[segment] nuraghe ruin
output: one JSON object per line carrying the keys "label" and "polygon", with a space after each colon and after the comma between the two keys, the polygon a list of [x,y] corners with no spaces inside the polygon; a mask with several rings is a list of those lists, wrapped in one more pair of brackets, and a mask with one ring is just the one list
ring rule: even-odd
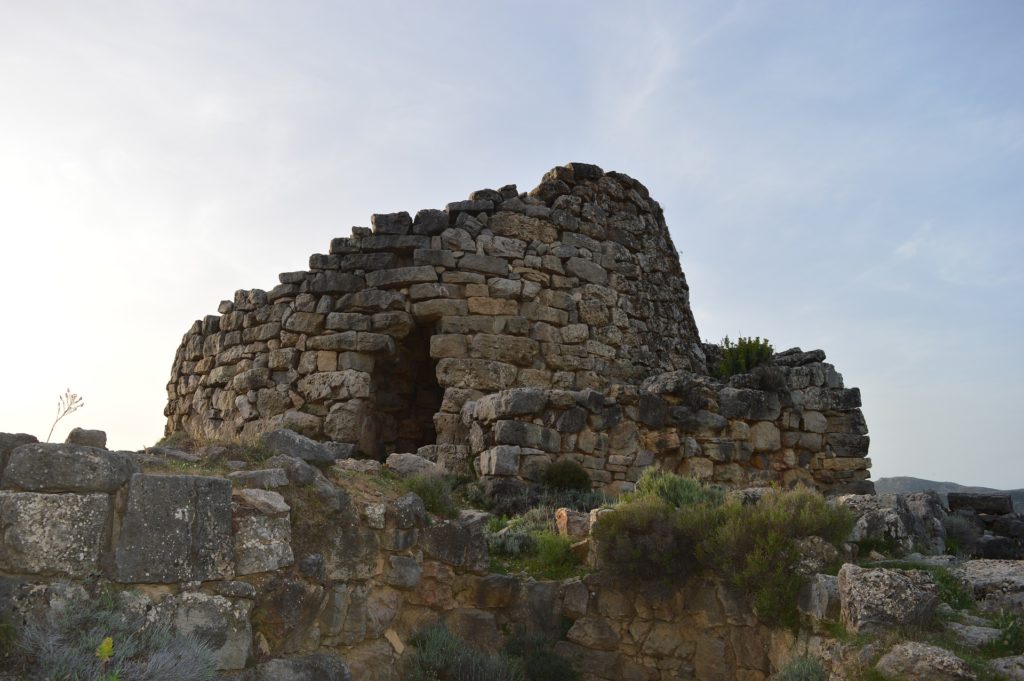
{"label": "nuraghe ruin", "polygon": [[311,256],[309,271],[283,273],[273,289],[240,291],[184,334],[168,384],[167,432],[209,437],[252,436],[283,426],[317,439],[351,444],[363,456],[380,459],[392,452],[415,452],[449,469],[509,485],[528,485],[553,460],[570,456],[586,467],[594,485],[614,493],[628,488],[651,465],[730,486],[803,482],[831,492],[870,492],[867,430],[857,389],[848,389],[821,351],[778,353],[769,369],[718,382],[708,370],[715,347],[702,345],[689,304],[689,290],[659,205],[638,180],[588,164],[572,163],[552,169],[532,192],[519,193],[515,186],[479,190],[441,210],[372,215],[372,228],[354,228],[351,236],[332,240],[329,253]]}

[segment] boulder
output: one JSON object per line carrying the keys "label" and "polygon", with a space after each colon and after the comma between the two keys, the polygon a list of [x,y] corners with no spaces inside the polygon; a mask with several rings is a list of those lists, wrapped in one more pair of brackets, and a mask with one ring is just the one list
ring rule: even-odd
{"label": "boulder", "polygon": [[849,538],[853,542],[869,541],[891,547],[899,555],[913,551],[915,540],[913,532],[915,521],[904,497],[897,494],[852,494],[835,497],[831,503],[845,507],[851,511],[857,519]]}
{"label": "boulder", "polygon": [[929,491],[909,493],[904,498],[912,519],[911,531],[918,549],[931,554],[940,555],[945,553],[946,547],[946,532],[943,521],[947,515],[940,497],[935,491]]}
{"label": "boulder", "polygon": [[168,476],[135,474],[130,481],[122,528],[115,551],[115,580],[129,583],[164,583],[229,579],[233,576],[233,559],[231,483],[223,478],[192,476]]}
{"label": "boulder", "polygon": [[908,681],[972,681],[977,678],[963,660],[947,650],[934,646],[916,642],[907,642],[895,646],[878,661],[876,669],[886,675]]}
{"label": "boulder", "polygon": [[947,630],[949,631],[961,641],[963,645],[972,648],[979,648],[989,643],[996,641],[1002,635],[1002,631],[997,628],[972,624],[962,624],[955,622],[951,622],[947,624]]}
{"label": "boulder", "polygon": [[105,432],[101,430],[94,430],[84,429],[76,427],[71,430],[66,439],[66,444],[71,444],[92,447],[105,450],[107,437]]}
{"label": "boulder", "polygon": [[261,664],[246,672],[244,677],[245,681],[352,681],[352,677],[347,666],[340,656],[329,653],[315,653],[300,657],[285,659],[275,659]]}
{"label": "boulder", "polygon": [[580,539],[585,538],[589,535],[590,527],[588,513],[577,511],[567,508],[558,508],[555,513],[555,525],[559,535],[573,539]]}
{"label": "boulder", "polygon": [[133,474],[139,472],[138,466],[129,454],[73,444],[56,444],[34,443],[20,446],[11,452],[0,484],[3,488],[37,492],[113,493],[129,480]]}
{"label": "boulder", "polygon": [[243,504],[248,507],[268,516],[286,515],[290,512],[290,507],[279,493],[267,490],[257,489],[240,489],[232,494]]}
{"label": "boulder", "polygon": [[620,638],[616,630],[604,618],[584,616],[576,620],[568,632],[566,638],[570,641],[590,649],[614,651],[618,646]]}
{"label": "boulder", "polygon": [[988,612],[1008,611],[1024,616],[1024,562],[1013,560],[999,560],[982,559],[967,561],[951,572],[965,581],[978,603],[979,609]]}
{"label": "boulder", "polygon": [[339,452],[307,437],[288,429],[279,429],[263,434],[261,440],[262,444],[276,454],[289,456],[313,463],[331,463],[337,459]]}
{"label": "boulder", "polygon": [[211,647],[221,670],[244,669],[250,654],[252,632],[249,616],[253,603],[247,599],[229,599],[225,597],[198,592],[185,592],[164,599],[156,607],[151,617],[158,620],[167,619],[180,634],[194,637]]}
{"label": "boulder", "polygon": [[99,572],[101,554],[109,541],[113,510],[110,496],[105,494],[47,494],[0,491],[0,571],[11,573],[84,578]]}
{"label": "boulder", "polygon": [[841,611],[837,577],[824,574],[816,574],[808,578],[802,586],[798,598],[798,607],[802,613],[809,617],[813,622],[832,621],[839,619]]}
{"label": "boulder", "polygon": [[855,632],[868,631],[892,626],[915,625],[925,625],[931,622],[939,602],[937,585],[927,572],[916,570],[901,570],[881,568],[865,569],[852,564],[845,564],[837,575],[842,619],[847,628]]}
{"label": "boulder", "polygon": [[408,453],[392,453],[387,458],[386,465],[388,469],[394,471],[400,478],[406,478],[416,475],[439,475],[444,472],[442,468],[436,464],[416,454]]}
{"label": "boulder", "polygon": [[1019,655],[990,660],[989,665],[994,671],[1005,676],[1008,681],[1024,681],[1024,655]]}

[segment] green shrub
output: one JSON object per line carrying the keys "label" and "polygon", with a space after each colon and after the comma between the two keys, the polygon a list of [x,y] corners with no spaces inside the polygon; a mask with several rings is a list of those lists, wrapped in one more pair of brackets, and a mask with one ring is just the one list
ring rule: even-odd
{"label": "green shrub", "polygon": [[706,486],[695,480],[652,468],[647,468],[638,480],[634,492],[628,497],[632,499],[661,500],[676,508],[701,504],[719,505],[724,499],[724,494],[720,488]]}
{"label": "green shrub", "polygon": [[796,571],[801,556],[797,540],[816,535],[837,546],[847,537],[854,523],[853,516],[846,508],[829,506],[820,494],[812,490],[801,488],[786,492],[774,490],[766,494],[754,505],[731,503],[721,506],[716,525],[708,526],[698,549],[702,562],[715,569],[737,587],[749,595],[759,616],[767,622],[795,627],[800,619],[795,601],[804,580]]}
{"label": "green shrub", "polygon": [[597,541],[598,553],[602,566],[618,578],[651,581],[682,581],[698,567],[695,536],[679,523],[679,515],[674,507],[662,500],[641,498],[618,505],[613,511],[601,514],[591,533]]}
{"label": "green shrub", "polygon": [[805,656],[801,656],[792,660],[786,665],[773,677],[774,681],[825,681],[827,676],[823,666],[819,660]]}
{"label": "green shrub", "polygon": [[584,468],[577,462],[569,458],[564,458],[550,464],[545,471],[543,481],[546,486],[553,489],[570,490],[589,490],[593,487],[590,477]]}
{"label": "green shrub", "polygon": [[767,339],[745,337],[741,337],[734,344],[727,335],[721,343],[723,357],[715,372],[718,378],[725,379],[737,374],[748,373],[756,367],[769,361],[775,352]]}
{"label": "green shrub", "polygon": [[453,634],[442,624],[436,624],[416,634],[411,640],[414,651],[405,660],[402,678],[408,681],[527,681],[520,661],[503,654],[492,655],[474,648]]}
{"label": "green shrub", "polygon": [[609,501],[609,497],[603,491],[596,489],[547,489],[540,490],[535,503],[539,506],[545,506],[555,509],[563,507],[585,512],[606,505]]}
{"label": "green shrub", "polygon": [[[118,607],[116,599],[109,595],[86,601],[71,601],[63,607],[50,609],[42,621],[27,626],[20,643],[35,663],[33,670],[39,678],[66,680],[120,679],[124,681],[209,681],[216,678],[216,660],[209,646],[190,635],[184,636],[174,632],[169,621],[147,622],[144,615],[127,612]],[[104,647],[105,663],[97,653],[109,637],[110,647]]]}
{"label": "green shrub", "polygon": [[488,527],[487,537],[488,547],[492,560],[492,568],[504,572],[525,572],[539,579],[560,579],[571,576],[578,571],[578,562],[571,551],[571,540],[556,534],[553,519],[554,509],[539,507],[509,521],[505,526]]}
{"label": "green shrub", "polygon": [[553,652],[551,642],[544,636],[537,634],[526,634],[521,631],[509,639],[504,649],[505,653],[510,657],[520,661],[528,681],[576,681],[580,680],[580,674],[573,667],[570,661],[558,655]]}
{"label": "green shrub", "polygon": [[418,495],[422,500],[427,511],[443,517],[452,518],[457,514],[457,509],[453,499],[453,483],[448,477],[441,475],[435,475],[416,474],[406,480],[405,485],[408,490]]}

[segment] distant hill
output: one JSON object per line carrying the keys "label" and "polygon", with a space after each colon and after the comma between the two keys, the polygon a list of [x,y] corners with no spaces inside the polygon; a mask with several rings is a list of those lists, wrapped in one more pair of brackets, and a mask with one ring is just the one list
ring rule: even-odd
{"label": "distant hill", "polygon": [[1024,489],[1000,490],[986,487],[966,486],[950,482],[940,482],[912,477],[888,477],[878,479],[874,481],[876,493],[905,493],[930,490],[934,490],[941,495],[945,502],[947,492],[994,492],[1010,494],[1013,499],[1015,511],[1024,511]]}

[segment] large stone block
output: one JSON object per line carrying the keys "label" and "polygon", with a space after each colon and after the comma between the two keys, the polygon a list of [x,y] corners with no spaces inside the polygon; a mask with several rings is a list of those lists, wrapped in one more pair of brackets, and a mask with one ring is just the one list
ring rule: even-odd
{"label": "large stone block", "polygon": [[380,543],[377,533],[367,528],[356,525],[337,527],[330,535],[323,553],[327,579],[335,580],[362,580],[370,578],[378,572],[377,559]]}
{"label": "large stone block", "polygon": [[509,420],[501,420],[496,423],[494,430],[494,436],[496,444],[503,445],[516,445],[527,448],[540,449],[552,453],[558,453],[561,447],[561,438],[557,430],[531,423]]}
{"label": "large stone block", "polygon": [[11,452],[7,466],[0,481],[2,488],[39,492],[73,492],[82,493],[97,492],[112,493],[126,483],[139,469],[133,458],[128,454],[79,445],[34,443],[23,445]]}
{"label": "large stone block", "polygon": [[249,616],[253,603],[246,599],[229,599],[223,596],[196,592],[185,592],[165,599],[156,606],[154,618],[169,621],[175,630],[182,635],[194,637],[210,647],[220,670],[243,669],[250,655],[252,632]]}
{"label": "large stone block", "polygon": [[36,437],[28,434],[22,434],[0,433],[0,477],[3,474],[8,457],[11,451],[23,445],[37,442]]}
{"label": "large stone block", "polygon": [[477,359],[464,359],[444,358],[437,363],[436,373],[439,384],[444,387],[469,388],[488,391],[499,390],[512,387],[518,370],[515,366],[499,362]]}
{"label": "large stone block", "polygon": [[234,549],[235,575],[244,575],[271,571],[294,564],[294,556],[290,543],[291,539],[290,522],[287,516],[272,517],[264,514],[253,514],[235,518]]}
{"label": "large stone block", "polygon": [[937,585],[927,572],[916,570],[902,570],[879,568],[867,569],[851,564],[845,564],[838,573],[838,586],[842,618],[847,627],[854,632],[870,631],[888,627],[902,626],[925,625],[931,621],[939,602]]}
{"label": "large stone block", "polygon": [[85,577],[99,573],[101,556],[108,546],[111,528],[112,508],[110,496],[105,494],[42,494],[27,492],[0,492],[0,570],[11,573],[53,576]]}
{"label": "large stone block", "polygon": [[231,498],[231,482],[222,478],[187,476],[167,476],[136,474],[131,479],[123,522],[115,553],[115,579],[120,582],[137,583],[161,583],[229,579],[234,575]]}

